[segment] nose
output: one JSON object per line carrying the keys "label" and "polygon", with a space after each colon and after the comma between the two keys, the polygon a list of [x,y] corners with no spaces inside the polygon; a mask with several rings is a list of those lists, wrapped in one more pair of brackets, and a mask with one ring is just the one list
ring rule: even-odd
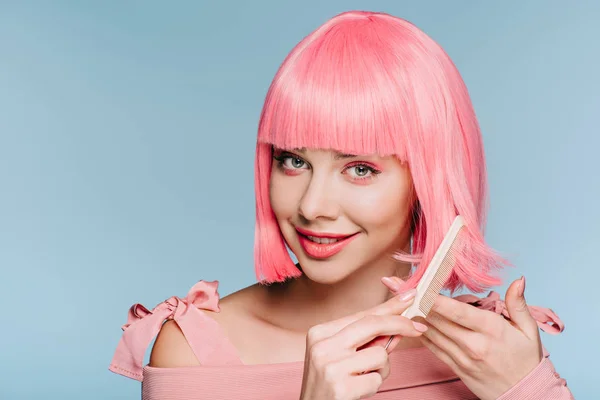
{"label": "nose", "polygon": [[332,182],[325,176],[320,177],[315,174],[313,174],[299,205],[299,214],[305,219],[309,221],[320,219],[326,219],[335,220],[339,214],[339,204],[337,200],[336,191]]}

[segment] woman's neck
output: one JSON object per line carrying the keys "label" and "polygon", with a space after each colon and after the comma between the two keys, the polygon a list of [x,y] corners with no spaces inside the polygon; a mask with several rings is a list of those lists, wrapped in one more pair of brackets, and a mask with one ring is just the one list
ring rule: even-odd
{"label": "woman's neck", "polygon": [[390,298],[392,294],[381,282],[381,278],[385,276],[406,276],[410,271],[410,264],[401,263],[390,258],[372,265],[363,267],[342,281],[332,284],[322,284],[312,281],[305,275],[282,284],[267,286],[264,314],[265,319],[274,325],[286,330],[305,333],[312,326],[333,320],[365,310],[380,304]]}

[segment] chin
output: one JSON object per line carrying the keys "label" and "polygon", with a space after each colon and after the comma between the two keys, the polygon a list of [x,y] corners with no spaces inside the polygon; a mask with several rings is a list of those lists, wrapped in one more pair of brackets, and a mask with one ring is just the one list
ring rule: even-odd
{"label": "chin", "polygon": [[335,260],[331,259],[325,260],[316,260],[304,257],[298,259],[303,273],[310,281],[325,285],[332,285],[344,280],[357,269],[348,267],[352,264],[343,259]]}

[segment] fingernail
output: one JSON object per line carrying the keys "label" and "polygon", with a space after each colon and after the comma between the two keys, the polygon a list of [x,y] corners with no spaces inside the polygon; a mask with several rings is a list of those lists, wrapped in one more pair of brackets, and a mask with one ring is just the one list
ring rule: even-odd
{"label": "fingernail", "polygon": [[519,294],[522,298],[524,295],[524,294],[526,283],[525,278],[523,275],[520,279],[521,281],[519,290]]}
{"label": "fingernail", "polygon": [[404,292],[399,296],[399,300],[403,301],[407,301],[415,297],[416,293],[418,292],[414,288]]}
{"label": "fingernail", "polygon": [[391,278],[396,282],[397,282],[398,285],[401,285],[405,283],[406,282],[397,276],[392,276]]}
{"label": "fingernail", "polygon": [[416,330],[420,332],[424,332],[427,331],[428,327],[425,325],[421,323],[414,321],[413,320],[413,324]]}
{"label": "fingernail", "polygon": [[394,280],[389,277],[384,277],[381,279],[383,284],[389,289],[394,292],[398,292],[400,289],[400,285]]}

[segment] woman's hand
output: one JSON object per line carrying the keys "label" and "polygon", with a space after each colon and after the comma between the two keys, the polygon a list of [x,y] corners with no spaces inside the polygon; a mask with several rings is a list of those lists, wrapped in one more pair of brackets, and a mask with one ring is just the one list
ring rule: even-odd
{"label": "woman's hand", "polygon": [[387,340],[382,340],[383,345],[373,345],[373,340],[381,336],[398,335],[409,337],[419,337],[426,328],[423,324],[417,323],[399,315],[414,301],[414,290],[397,296],[372,309],[330,322],[312,327],[308,332],[304,372],[300,400],[359,399],[374,395],[389,374],[388,352],[399,342],[395,338],[387,352],[383,346]]}
{"label": "woman's hand", "polygon": [[425,346],[450,367],[473,393],[483,400],[496,399],[528,375],[541,361],[543,357],[542,345],[537,324],[530,314],[524,297],[525,281],[522,277],[511,284],[506,293],[505,302],[511,321],[507,320],[502,316],[441,295],[437,297],[431,312],[426,319],[429,329],[421,339]]}

